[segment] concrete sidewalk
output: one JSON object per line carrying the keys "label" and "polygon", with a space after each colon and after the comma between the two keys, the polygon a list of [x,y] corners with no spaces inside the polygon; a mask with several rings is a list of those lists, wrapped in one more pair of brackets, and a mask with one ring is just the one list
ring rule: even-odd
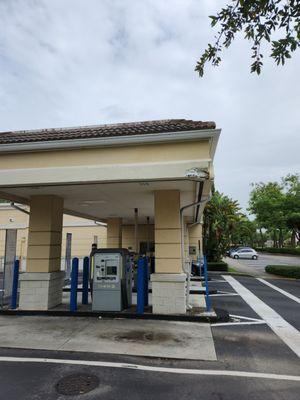
{"label": "concrete sidewalk", "polygon": [[65,317],[15,316],[0,316],[0,347],[74,351],[131,355],[193,360],[216,360],[216,355],[210,325],[198,323],[165,321],[87,318]]}

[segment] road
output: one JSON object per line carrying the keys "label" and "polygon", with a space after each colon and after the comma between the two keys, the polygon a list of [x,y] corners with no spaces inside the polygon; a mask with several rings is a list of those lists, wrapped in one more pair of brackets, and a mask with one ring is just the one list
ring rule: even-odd
{"label": "road", "polygon": [[267,265],[296,265],[300,266],[300,256],[294,256],[273,254],[259,253],[259,257],[257,260],[245,259],[238,259],[238,260],[228,257],[225,259],[227,263],[239,272],[249,274],[255,276],[270,276],[264,272]]}
{"label": "road", "polygon": [[[58,351],[0,348],[0,381],[1,399],[12,400],[19,398],[23,400],[86,399],[90,400],[153,399],[161,400],[188,399],[225,400],[230,399],[249,400],[298,400],[300,391],[300,348],[299,337],[300,321],[299,316],[300,286],[298,281],[279,279],[268,279],[267,282],[276,288],[268,286],[265,282],[252,277],[223,275],[219,274],[210,283],[210,288],[218,290],[217,294],[210,296],[214,307],[227,309],[233,317],[229,323],[219,323],[211,324],[217,357],[217,361],[193,361],[121,355]],[[98,386],[88,393],[76,396],[64,396],[57,392],[57,381],[74,374],[87,374],[95,376],[98,380]]]}

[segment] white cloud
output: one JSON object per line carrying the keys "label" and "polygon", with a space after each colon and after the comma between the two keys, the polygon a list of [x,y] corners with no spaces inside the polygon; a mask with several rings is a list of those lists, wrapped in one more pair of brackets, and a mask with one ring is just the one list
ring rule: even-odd
{"label": "white cloud", "polygon": [[277,68],[271,60],[266,59],[262,75],[258,77],[249,73],[250,53],[249,45],[241,39],[236,40],[231,48],[224,53],[224,60],[219,69],[207,68],[204,78],[200,79],[194,71],[196,60],[207,43],[213,39],[214,31],[210,28],[208,17],[220,7],[220,1],[178,0],[121,0],[21,0],[0,3],[2,22],[0,38],[0,131],[10,130],[68,126],[166,118],[186,118],[208,120],[215,120],[223,130],[215,162],[217,188],[239,200],[246,206],[251,182],[279,178],[286,173],[299,171],[300,126],[298,117],[300,102],[299,80],[298,75],[300,55],[296,54],[284,68]]}

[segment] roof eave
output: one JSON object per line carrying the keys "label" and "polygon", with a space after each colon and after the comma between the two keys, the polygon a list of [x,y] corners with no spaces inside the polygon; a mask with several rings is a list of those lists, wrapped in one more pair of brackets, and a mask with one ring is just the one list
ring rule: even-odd
{"label": "roof eave", "polygon": [[150,134],[135,135],[121,136],[101,137],[82,139],[55,140],[51,141],[27,142],[4,144],[0,144],[0,153],[17,153],[24,152],[47,151],[72,149],[98,147],[117,147],[131,145],[141,145],[149,143],[158,143],[204,139],[216,139],[217,142],[221,129],[202,129],[200,130],[169,132]]}

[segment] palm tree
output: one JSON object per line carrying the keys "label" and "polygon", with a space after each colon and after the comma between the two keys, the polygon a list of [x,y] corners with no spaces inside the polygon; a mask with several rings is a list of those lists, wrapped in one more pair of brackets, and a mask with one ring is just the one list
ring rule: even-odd
{"label": "palm tree", "polygon": [[231,199],[218,191],[214,191],[211,200],[208,202],[204,211],[204,223],[203,227],[204,241],[204,253],[206,254],[209,261],[220,261],[222,257],[226,252],[231,243],[231,237],[240,218],[240,208],[238,202]]}

